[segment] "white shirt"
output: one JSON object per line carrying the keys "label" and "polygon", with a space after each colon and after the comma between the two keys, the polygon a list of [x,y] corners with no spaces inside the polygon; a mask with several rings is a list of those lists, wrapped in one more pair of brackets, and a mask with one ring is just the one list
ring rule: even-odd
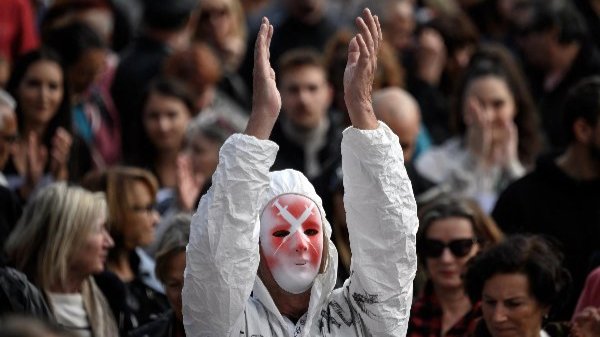
{"label": "white shirt", "polygon": [[53,293],[47,293],[57,322],[61,326],[73,332],[81,337],[92,337],[91,328],[83,304],[83,299],[80,293],[69,294]]}

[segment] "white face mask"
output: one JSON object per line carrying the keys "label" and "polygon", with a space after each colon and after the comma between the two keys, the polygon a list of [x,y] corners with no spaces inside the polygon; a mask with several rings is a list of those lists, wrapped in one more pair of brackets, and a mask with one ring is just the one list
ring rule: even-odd
{"label": "white face mask", "polygon": [[323,244],[322,221],[318,206],[309,198],[295,194],[285,194],[277,197],[268,203],[261,217],[261,226],[260,239],[264,257],[273,277],[279,286],[286,291],[293,294],[299,294],[309,289],[318,273],[321,264]]}

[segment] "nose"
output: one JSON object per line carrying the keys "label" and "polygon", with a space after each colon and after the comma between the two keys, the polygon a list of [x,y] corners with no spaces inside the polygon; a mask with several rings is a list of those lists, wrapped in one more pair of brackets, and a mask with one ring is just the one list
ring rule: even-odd
{"label": "nose", "polygon": [[448,247],[444,247],[444,249],[440,257],[440,260],[444,262],[450,262],[454,261],[455,258]]}
{"label": "nose", "polygon": [[169,119],[166,117],[159,117],[158,122],[159,129],[162,131],[164,131],[168,130],[169,126]]}
{"label": "nose", "polygon": [[110,248],[114,247],[114,241],[111,236],[106,229],[105,231],[104,229],[104,246],[108,248]]}
{"label": "nose", "polygon": [[495,305],[493,309],[493,313],[492,318],[493,322],[498,323],[503,322],[507,319],[506,314],[504,308],[503,309],[502,305]]}
{"label": "nose", "polygon": [[294,234],[295,246],[295,248],[297,252],[309,251],[308,250],[308,243],[306,238],[298,231]]}
{"label": "nose", "polygon": [[155,225],[159,223],[160,221],[160,215],[158,211],[154,209],[152,211],[152,217],[153,225]]}

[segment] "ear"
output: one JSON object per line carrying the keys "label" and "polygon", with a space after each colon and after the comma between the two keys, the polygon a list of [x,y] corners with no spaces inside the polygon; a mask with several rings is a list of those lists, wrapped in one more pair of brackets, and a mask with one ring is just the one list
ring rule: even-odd
{"label": "ear", "polygon": [[575,138],[578,142],[586,144],[590,142],[593,136],[593,129],[583,118],[579,118],[574,121],[572,128]]}

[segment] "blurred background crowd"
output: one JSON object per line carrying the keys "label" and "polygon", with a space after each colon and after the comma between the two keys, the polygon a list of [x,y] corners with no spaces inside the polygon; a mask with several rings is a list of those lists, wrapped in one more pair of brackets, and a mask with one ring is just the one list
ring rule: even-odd
{"label": "blurred background crowd", "polygon": [[339,285],[351,272],[351,249],[345,222],[340,147],[342,130],[350,125],[343,97],[343,76],[354,17],[367,5],[380,19],[384,36],[373,92],[373,112],[398,135],[419,208],[420,224],[416,247],[420,259],[408,336],[503,336],[508,331],[517,336],[600,336],[600,20],[600,0],[13,0],[0,0],[0,222],[0,336],[182,336],[181,292],[190,219],[201,196],[209,190],[220,147],[231,134],[244,131],[251,107],[253,47],[262,15],[276,26],[270,52],[282,98],[282,113],[270,138],[280,146],[273,170],[291,168],[304,172],[322,197],[339,253]]}

